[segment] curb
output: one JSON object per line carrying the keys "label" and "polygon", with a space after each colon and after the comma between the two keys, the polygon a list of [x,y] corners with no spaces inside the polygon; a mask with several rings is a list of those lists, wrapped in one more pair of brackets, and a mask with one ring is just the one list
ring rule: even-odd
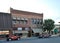
{"label": "curb", "polygon": [[33,40],[38,38],[36,37],[31,37],[27,38],[23,38],[20,40]]}

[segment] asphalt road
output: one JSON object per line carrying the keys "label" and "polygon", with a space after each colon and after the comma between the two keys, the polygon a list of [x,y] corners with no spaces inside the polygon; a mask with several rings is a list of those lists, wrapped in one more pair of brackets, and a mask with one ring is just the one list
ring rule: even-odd
{"label": "asphalt road", "polygon": [[52,38],[45,38],[37,39],[39,38],[31,39],[33,38],[29,39],[22,39],[14,41],[12,41],[0,40],[0,43],[60,43],[60,37],[56,37]]}

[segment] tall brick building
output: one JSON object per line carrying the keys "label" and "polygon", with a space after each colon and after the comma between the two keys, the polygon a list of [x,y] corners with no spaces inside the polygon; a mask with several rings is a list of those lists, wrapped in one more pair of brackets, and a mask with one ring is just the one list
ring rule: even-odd
{"label": "tall brick building", "polygon": [[43,14],[36,13],[32,12],[24,11],[13,9],[11,7],[10,11],[11,9],[12,21],[13,32],[14,34],[17,33],[15,34],[23,33],[23,37],[25,35],[30,36],[34,35],[37,36],[41,33],[42,33],[43,20]]}

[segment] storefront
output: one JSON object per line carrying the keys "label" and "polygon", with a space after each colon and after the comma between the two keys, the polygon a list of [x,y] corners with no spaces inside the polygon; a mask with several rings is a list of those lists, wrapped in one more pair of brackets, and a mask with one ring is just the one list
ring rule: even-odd
{"label": "storefront", "polygon": [[9,30],[4,30],[6,31],[0,31],[0,37],[3,38],[7,36],[8,34],[9,36]]}
{"label": "storefront", "polygon": [[13,34],[24,37],[27,37],[28,35],[28,28],[25,28],[24,30],[20,27],[18,28],[16,29],[18,30],[13,30]]}
{"label": "storefront", "polygon": [[33,33],[31,33],[35,35],[33,36],[40,36],[38,35],[42,33],[42,29],[32,29]]}
{"label": "storefront", "polygon": [[27,38],[28,31],[26,31],[16,30],[12,32],[14,33],[12,34],[15,34],[19,36],[23,36],[21,37],[26,36]]}

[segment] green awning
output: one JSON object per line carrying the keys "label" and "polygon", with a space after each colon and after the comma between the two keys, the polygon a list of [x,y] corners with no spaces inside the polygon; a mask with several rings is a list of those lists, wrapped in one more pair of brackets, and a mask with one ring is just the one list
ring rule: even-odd
{"label": "green awning", "polygon": [[34,33],[42,33],[42,29],[32,29]]}

